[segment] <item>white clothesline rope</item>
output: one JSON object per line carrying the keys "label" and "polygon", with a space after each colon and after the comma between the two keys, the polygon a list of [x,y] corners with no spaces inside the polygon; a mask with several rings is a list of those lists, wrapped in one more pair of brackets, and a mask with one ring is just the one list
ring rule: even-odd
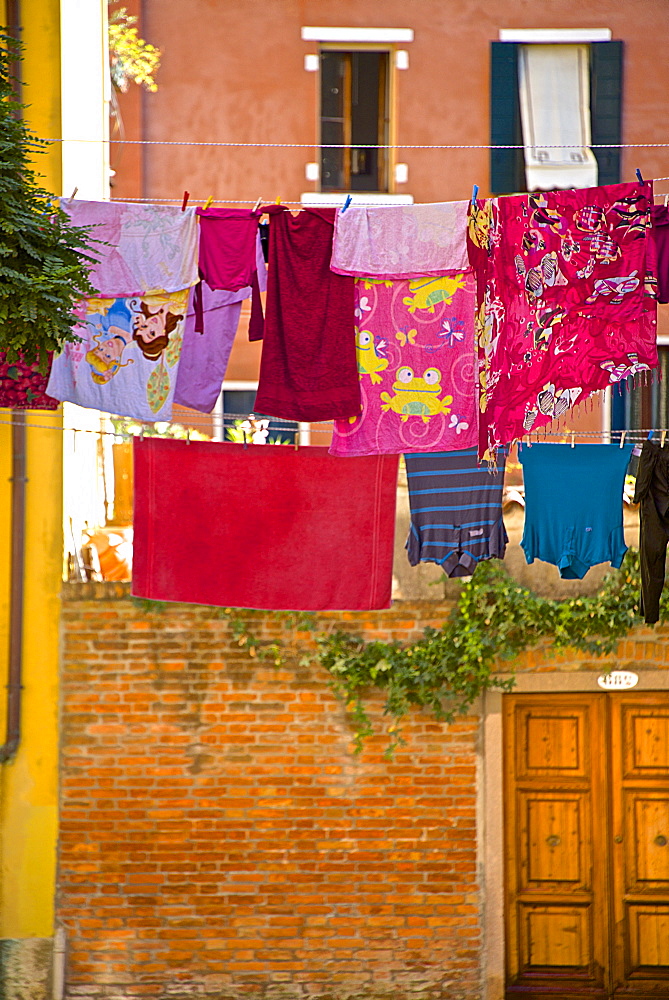
{"label": "white clothesline rope", "polygon": [[[126,420],[133,426],[112,430],[64,426],[60,423],[46,424],[36,424],[29,420],[0,419],[0,426],[13,426],[22,425],[28,428],[55,430],[64,433],[88,433],[100,436],[109,436],[121,441],[144,436],[161,436],[149,433],[158,425],[173,428],[179,428],[187,433],[189,429],[198,432],[198,425],[212,429],[212,424],[223,422],[223,429],[234,429],[235,421],[260,420],[270,420],[274,426],[269,428],[270,433],[299,432],[300,422],[254,414],[218,414],[189,416],[183,420],[144,422],[128,417],[112,417],[117,421]],[[540,429],[524,436],[518,442],[539,443],[546,439],[557,439],[567,444],[573,439],[615,439],[617,444],[624,435],[624,441],[642,441],[655,434],[666,435],[669,429],[660,427],[639,429],[583,430],[566,428],[556,430]],[[334,422],[324,420],[309,424],[311,434],[323,434],[330,430]],[[61,419],[61,414],[51,411],[56,419]],[[37,411],[25,409],[24,414],[28,415]],[[247,432],[249,445],[252,432]]]}
{"label": "white clothesline rope", "polygon": [[[118,145],[223,147],[224,148],[263,148],[322,149],[352,149],[357,148],[387,150],[398,149],[428,149],[441,150],[450,149],[531,150],[536,146],[523,144],[377,144],[340,144],[315,142],[305,143],[203,141],[183,140],[161,140],[98,138],[96,139],[62,137],[44,140],[49,143],[65,142],[90,143],[113,143]],[[591,144],[586,148],[595,149],[628,149],[669,148],[669,142],[643,143],[609,143]],[[570,148],[562,144],[541,145],[541,149],[561,149]]]}

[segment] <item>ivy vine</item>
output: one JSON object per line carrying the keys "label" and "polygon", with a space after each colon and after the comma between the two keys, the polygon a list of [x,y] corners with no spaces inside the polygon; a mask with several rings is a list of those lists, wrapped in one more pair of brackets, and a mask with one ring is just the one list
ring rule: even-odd
{"label": "ivy vine", "polygon": [[[364,702],[373,688],[385,691],[384,711],[391,719],[389,753],[401,742],[400,720],[414,707],[430,710],[439,721],[449,722],[469,711],[477,698],[487,689],[512,690],[514,676],[501,676],[500,666],[547,639],[550,651],[568,647],[595,657],[612,653],[638,620],[640,584],[639,551],[629,548],[620,571],[608,573],[596,595],[554,600],[538,597],[511,578],[498,560],[479,563],[474,576],[462,586],[457,602],[441,628],[427,627],[421,640],[405,646],[399,642],[366,641],[362,637],[340,629],[322,632],[322,622],[312,613],[274,613],[273,618],[287,631],[313,631],[315,650],[302,655],[301,664],[317,662],[330,673],[332,689],[350,711],[358,750],[373,730]],[[237,644],[252,656],[282,666],[287,652],[287,642],[261,639],[254,629],[255,620],[266,619],[267,613],[219,607],[215,613],[228,619]],[[669,620],[669,595],[661,601],[660,621]]]}

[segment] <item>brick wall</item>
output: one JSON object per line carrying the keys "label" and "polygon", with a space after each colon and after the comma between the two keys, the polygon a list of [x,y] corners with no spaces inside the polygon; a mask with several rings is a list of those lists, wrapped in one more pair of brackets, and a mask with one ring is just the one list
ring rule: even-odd
{"label": "brick wall", "polygon": [[[68,586],[63,607],[61,806],[58,917],[68,936],[67,996],[86,998],[283,996],[414,995],[474,999],[478,994],[481,935],[481,903],[476,863],[476,752],[478,720],[472,716],[446,728],[427,715],[415,714],[403,733],[407,742],[390,761],[384,757],[389,723],[374,706],[377,734],[356,757],[346,713],[329,691],[325,671],[299,664],[300,649],[311,642],[308,634],[290,636],[295,653],[279,671],[253,659],[235,643],[228,623],[210,609],[173,605],[149,613],[130,602],[123,585]],[[440,625],[449,606],[428,602],[365,615],[329,616],[328,621],[372,636],[417,639],[427,624]],[[253,627],[267,637],[279,629],[270,618],[257,616]]]}

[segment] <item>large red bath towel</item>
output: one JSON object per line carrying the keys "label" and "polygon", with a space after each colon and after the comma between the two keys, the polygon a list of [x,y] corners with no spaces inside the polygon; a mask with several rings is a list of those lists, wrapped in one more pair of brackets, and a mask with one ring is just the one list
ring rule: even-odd
{"label": "large red bath towel", "polygon": [[340,459],[319,447],[261,446],[135,438],[134,562],[132,591],[135,596],[151,599],[248,608],[286,610],[366,610],[390,607],[398,456],[385,455]]}

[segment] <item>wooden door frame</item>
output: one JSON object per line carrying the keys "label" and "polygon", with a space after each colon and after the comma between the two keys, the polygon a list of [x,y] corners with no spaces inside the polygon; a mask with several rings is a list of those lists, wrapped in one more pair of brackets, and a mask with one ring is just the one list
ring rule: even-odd
{"label": "wooden door frame", "polygon": [[[504,1000],[505,980],[505,935],[504,850],[499,834],[504,828],[504,805],[502,700],[504,696],[500,691],[489,691],[483,696],[481,708],[481,735],[477,765],[478,783],[477,806],[477,851],[483,901],[482,936],[482,992],[484,1000]],[[603,662],[598,671],[530,673],[518,674],[512,694],[552,694],[603,693],[597,682],[597,677],[612,664]],[[635,670],[640,680],[633,690],[638,692],[669,691],[669,670]],[[494,831],[497,836],[487,836],[487,831]],[[634,669],[633,665],[624,664],[629,669]]]}

